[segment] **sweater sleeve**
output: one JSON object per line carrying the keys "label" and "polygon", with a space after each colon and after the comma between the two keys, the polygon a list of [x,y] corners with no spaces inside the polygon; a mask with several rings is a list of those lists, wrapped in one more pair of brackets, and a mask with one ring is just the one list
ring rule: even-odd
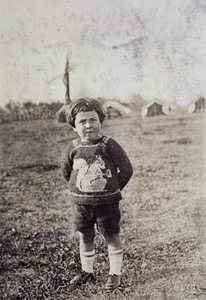
{"label": "sweater sleeve", "polygon": [[118,178],[120,190],[122,190],[128,182],[130,179],[133,173],[133,168],[129,159],[126,153],[123,149],[115,140],[110,138],[108,142],[108,150],[111,158],[113,162],[117,169],[118,173]]}
{"label": "sweater sleeve", "polygon": [[70,152],[72,149],[71,144],[69,144],[65,149],[62,154],[61,161],[61,169],[63,178],[67,181],[69,181],[72,169],[73,163],[71,159],[70,158]]}

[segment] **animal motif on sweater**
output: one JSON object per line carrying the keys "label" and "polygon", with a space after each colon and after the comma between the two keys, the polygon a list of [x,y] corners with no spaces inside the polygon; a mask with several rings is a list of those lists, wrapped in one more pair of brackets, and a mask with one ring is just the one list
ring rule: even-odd
{"label": "animal motif on sweater", "polygon": [[80,191],[87,192],[94,192],[100,191],[98,192],[104,191],[105,187],[107,183],[107,178],[111,178],[112,177],[111,170],[109,169],[105,170],[105,163],[100,155],[96,155],[96,158],[94,162],[89,165],[88,165],[86,160],[82,159],[83,158],[74,159],[73,169],[76,171],[78,170],[76,185],[76,186]]}

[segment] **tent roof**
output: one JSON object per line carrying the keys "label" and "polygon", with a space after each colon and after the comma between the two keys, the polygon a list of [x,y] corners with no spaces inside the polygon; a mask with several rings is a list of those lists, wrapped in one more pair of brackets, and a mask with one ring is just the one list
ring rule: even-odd
{"label": "tent roof", "polygon": [[56,114],[56,116],[60,115],[62,112],[66,111],[66,110],[68,106],[68,104],[64,104],[58,111]]}
{"label": "tent roof", "polygon": [[128,114],[132,112],[132,110],[131,109],[116,101],[109,101],[105,102],[103,106],[104,106],[105,110],[106,109],[110,107],[115,109],[120,112],[124,112],[122,113]]}
{"label": "tent roof", "polygon": [[202,96],[199,96],[197,97],[191,101],[188,105],[189,106],[195,103],[200,99],[201,99],[201,98],[205,100],[206,99]]}
{"label": "tent roof", "polygon": [[166,106],[170,106],[170,105],[165,103],[162,101],[158,99],[154,99],[150,101],[150,102],[143,106],[143,107],[148,108],[149,107],[155,103],[156,103],[163,106],[163,105]]}

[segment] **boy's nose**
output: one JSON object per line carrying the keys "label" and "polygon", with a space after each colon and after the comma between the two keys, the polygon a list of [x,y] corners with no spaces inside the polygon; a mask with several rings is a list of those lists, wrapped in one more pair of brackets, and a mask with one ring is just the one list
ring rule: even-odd
{"label": "boy's nose", "polygon": [[90,121],[86,122],[86,128],[91,128],[92,126],[90,122],[88,122]]}

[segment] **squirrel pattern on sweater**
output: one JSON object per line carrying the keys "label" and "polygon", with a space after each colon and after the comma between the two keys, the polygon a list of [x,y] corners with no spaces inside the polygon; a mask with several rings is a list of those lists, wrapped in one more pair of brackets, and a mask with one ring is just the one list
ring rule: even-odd
{"label": "squirrel pattern on sweater", "polygon": [[86,160],[82,158],[74,159],[73,169],[78,171],[76,186],[80,191],[87,192],[96,191],[100,192],[104,190],[105,187],[107,182],[107,178],[111,178],[112,174],[110,169],[105,170],[105,163],[100,155],[96,155],[96,160],[89,165],[88,165]]}

